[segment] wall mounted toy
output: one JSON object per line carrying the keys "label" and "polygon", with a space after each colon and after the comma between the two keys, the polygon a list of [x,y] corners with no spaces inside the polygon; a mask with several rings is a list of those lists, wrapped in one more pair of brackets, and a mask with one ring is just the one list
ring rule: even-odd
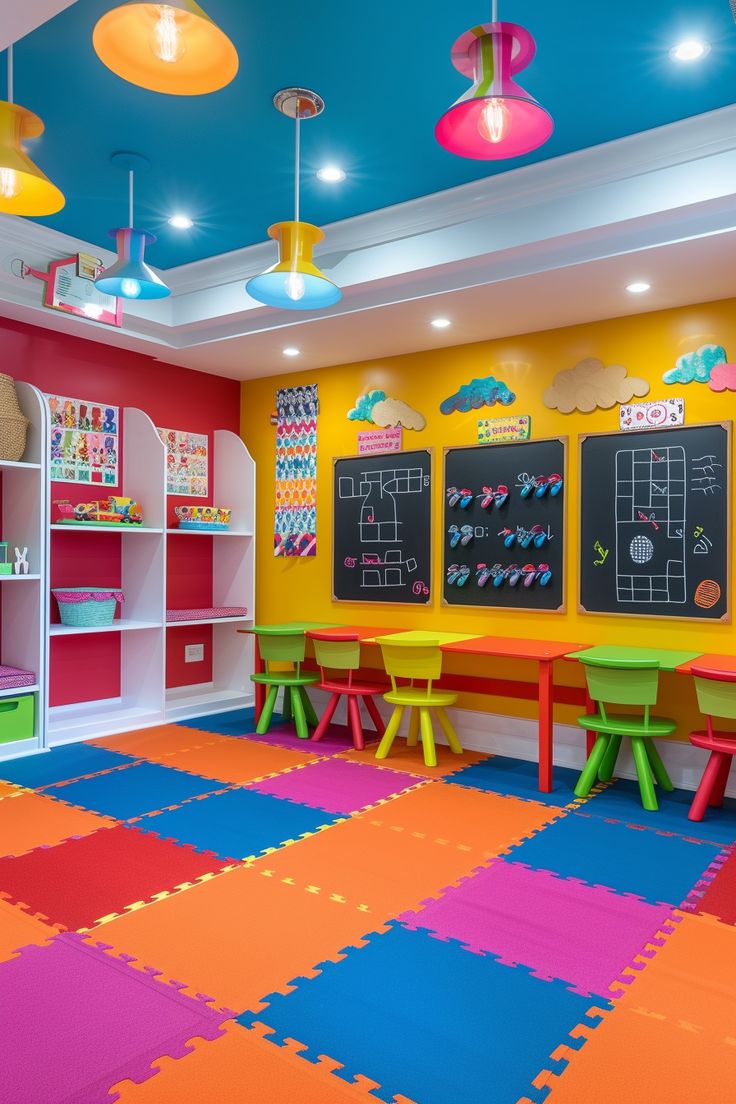
{"label": "wall mounted toy", "polygon": [[571,368],[556,373],[551,386],[543,393],[543,404],[564,414],[575,412],[589,413],[598,408],[608,409],[617,404],[630,403],[634,397],[641,397],[649,393],[650,387],[648,382],[642,378],[629,376],[626,368],[620,365],[606,366],[599,358],[586,358]]}

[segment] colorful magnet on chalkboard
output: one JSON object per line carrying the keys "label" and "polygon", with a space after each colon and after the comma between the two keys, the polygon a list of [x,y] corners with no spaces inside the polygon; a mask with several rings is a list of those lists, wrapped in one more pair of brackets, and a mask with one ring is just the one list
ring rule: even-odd
{"label": "colorful magnet on chalkboard", "polygon": [[537,485],[538,477],[528,477],[528,480],[522,486],[520,494],[522,498],[526,498],[531,495]]}
{"label": "colorful magnet on chalkboard", "polygon": [[459,504],[461,508],[466,508],[472,502],[473,496],[472,490],[467,488],[463,488],[460,493],[461,495],[460,499]]}
{"label": "colorful magnet on chalkboard", "polygon": [[508,499],[509,495],[509,489],[507,485],[499,485],[494,494],[495,503],[498,508],[502,507]]}
{"label": "colorful magnet on chalkboard", "polygon": [[455,548],[460,541],[461,537],[461,531],[457,525],[454,524],[449,527],[448,533],[450,534],[450,547]]}
{"label": "colorful magnet on chalkboard", "polygon": [[493,505],[495,492],[494,488],[487,486],[483,486],[482,493],[476,496],[477,498],[481,499],[481,508],[487,509]]}
{"label": "colorful magnet on chalkboard", "polygon": [[536,567],[532,564],[527,564],[522,568],[523,582],[523,586],[527,588],[531,587],[536,577]]}
{"label": "colorful magnet on chalkboard", "polygon": [[526,549],[532,541],[532,531],[523,528],[519,528],[518,533],[518,542],[520,547]]}
{"label": "colorful magnet on chalkboard", "polygon": [[452,507],[456,506],[462,495],[455,486],[447,488],[448,505]]}
{"label": "colorful magnet on chalkboard", "polygon": [[563,483],[562,477],[558,472],[549,476],[549,481],[550,495],[554,497],[558,495],[562,489]]}
{"label": "colorful magnet on chalkboard", "polygon": [[464,586],[470,576],[471,570],[469,566],[463,565],[461,568],[457,578],[456,586],[460,587]]}
{"label": "colorful magnet on chalkboard", "polygon": [[518,583],[521,576],[522,570],[518,565],[514,564],[507,567],[507,576],[510,587],[515,587]]}
{"label": "colorful magnet on chalkboard", "polygon": [[466,546],[473,540],[474,534],[473,526],[467,524],[462,526],[461,531],[462,536],[460,542],[462,546]]}
{"label": "colorful magnet on chalkboard", "polygon": [[542,587],[544,587],[548,585],[552,577],[552,573],[548,564],[540,564],[537,570],[537,576]]}
{"label": "colorful magnet on chalkboard", "polygon": [[537,549],[541,549],[548,539],[548,532],[542,525],[533,525],[531,532],[534,545]]}
{"label": "colorful magnet on chalkboard", "polygon": [[480,587],[484,587],[491,575],[491,570],[485,563],[479,563],[476,570],[477,584]]}
{"label": "colorful magnet on chalkboard", "polygon": [[506,548],[510,548],[513,546],[517,539],[518,532],[507,527],[500,531],[497,535],[503,537],[503,543]]}
{"label": "colorful magnet on chalkboard", "polygon": [[461,569],[458,564],[451,564],[447,569],[446,577],[448,585],[453,585],[456,581]]}
{"label": "colorful magnet on chalkboard", "polygon": [[550,477],[540,476],[535,482],[534,496],[537,498],[543,498],[549,488],[549,481]]}

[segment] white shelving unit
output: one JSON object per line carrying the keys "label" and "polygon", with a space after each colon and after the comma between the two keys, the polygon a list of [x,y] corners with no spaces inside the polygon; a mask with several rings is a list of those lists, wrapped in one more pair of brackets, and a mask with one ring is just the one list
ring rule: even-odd
{"label": "white shelving unit", "polygon": [[14,562],[14,547],[28,547],[29,575],[0,576],[0,663],[35,672],[37,682],[32,686],[0,690],[0,699],[33,693],[34,698],[34,733],[32,738],[0,745],[0,760],[42,750],[45,745],[45,694],[47,659],[48,586],[47,582],[48,538],[46,527],[48,492],[47,442],[49,437],[47,408],[43,396],[34,386],[17,381],[16,391],[21,409],[29,421],[26,451],[21,462],[0,461],[0,477],[2,484],[2,511],[0,538],[8,542],[9,559]]}
{"label": "white shelving unit", "polygon": [[[126,408],[123,413],[123,466],[121,492],[142,502],[146,523],[143,527],[83,527],[54,524],[49,527],[52,532],[85,533],[90,556],[95,556],[95,542],[113,532],[121,541],[121,588],[125,597],[120,618],[104,629],[48,625],[48,612],[44,618],[44,635],[53,666],[53,642],[61,637],[98,633],[120,633],[120,696],[49,708],[47,745],[54,746],[195,716],[202,713],[232,710],[254,702],[249,675],[253,668],[252,640],[236,631],[252,622],[254,601],[254,520],[255,464],[238,436],[228,431],[214,431],[214,503],[232,507],[232,531],[208,534],[213,540],[213,606],[246,606],[249,617],[166,623],[167,537],[202,539],[203,534],[167,528],[166,469],[165,450],[151,419],[139,409]],[[212,624],[212,682],[165,690],[166,632],[182,625]],[[53,537],[52,549],[66,537],[59,535]]]}
{"label": "white shelving unit", "polygon": [[[221,712],[252,705],[254,696],[249,676],[253,669],[253,640],[237,631],[254,623],[255,548],[253,535],[255,524],[255,464],[239,436],[225,429],[214,432],[214,504],[231,507],[231,530],[210,533],[213,543],[213,606],[246,607],[246,617],[171,622],[167,628],[171,631],[182,625],[212,624],[212,682],[169,689],[166,693],[165,716],[168,721],[188,719],[204,712]],[[205,534],[171,528],[169,537],[200,539]]]}

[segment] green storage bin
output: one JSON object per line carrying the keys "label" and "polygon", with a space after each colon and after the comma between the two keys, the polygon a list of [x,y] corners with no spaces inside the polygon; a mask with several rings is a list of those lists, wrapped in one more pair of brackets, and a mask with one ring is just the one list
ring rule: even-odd
{"label": "green storage bin", "polygon": [[0,698],[0,744],[4,744],[34,738],[34,695],[21,695],[23,696]]}

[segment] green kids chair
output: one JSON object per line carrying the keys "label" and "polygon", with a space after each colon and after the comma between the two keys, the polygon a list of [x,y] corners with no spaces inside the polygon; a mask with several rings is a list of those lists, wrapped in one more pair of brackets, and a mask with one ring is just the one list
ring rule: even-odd
{"label": "green kids chair", "polygon": [[[305,632],[275,625],[275,626],[254,627],[251,632],[258,637],[260,654],[265,666],[265,672],[251,675],[251,680],[269,687],[265,703],[256,727],[256,732],[261,735],[268,732],[279,689],[283,688],[283,719],[288,720],[293,715],[298,738],[307,739],[309,735],[307,725],[317,726],[318,721],[305,688],[318,682],[320,677],[315,673],[305,673],[301,671],[301,664],[305,658],[306,644]],[[292,664],[291,669],[271,670],[271,664]]]}
{"label": "green kids chair", "polygon": [[[445,707],[454,705],[458,695],[452,692],[433,688],[432,683],[441,676],[442,654],[437,640],[415,641],[403,641],[394,637],[378,637],[377,642],[381,648],[385,669],[391,680],[392,690],[384,695],[384,700],[395,707],[376,752],[376,759],[383,759],[388,756],[400,725],[405,708],[411,709],[407,746],[416,746],[420,730],[425,764],[431,767],[438,765],[430,710],[434,710],[453,753],[462,754],[463,749],[445,712]],[[408,684],[397,685],[397,679],[408,679]]]}
{"label": "green kids chair", "polygon": [[[611,781],[623,737],[628,736],[631,741],[643,807],[649,811],[658,811],[654,780],[666,791],[672,791],[674,787],[651,738],[671,735],[676,729],[676,722],[669,718],[650,715],[650,706],[656,704],[658,689],[659,666],[656,660],[601,660],[579,656],[580,662],[584,665],[589,694],[598,707],[597,714],[579,717],[576,722],[584,729],[599,733],[574,791],[576,797],[587,797],[596,781]],[[643,707],[643,715],[609,713],[605,704]]]}

